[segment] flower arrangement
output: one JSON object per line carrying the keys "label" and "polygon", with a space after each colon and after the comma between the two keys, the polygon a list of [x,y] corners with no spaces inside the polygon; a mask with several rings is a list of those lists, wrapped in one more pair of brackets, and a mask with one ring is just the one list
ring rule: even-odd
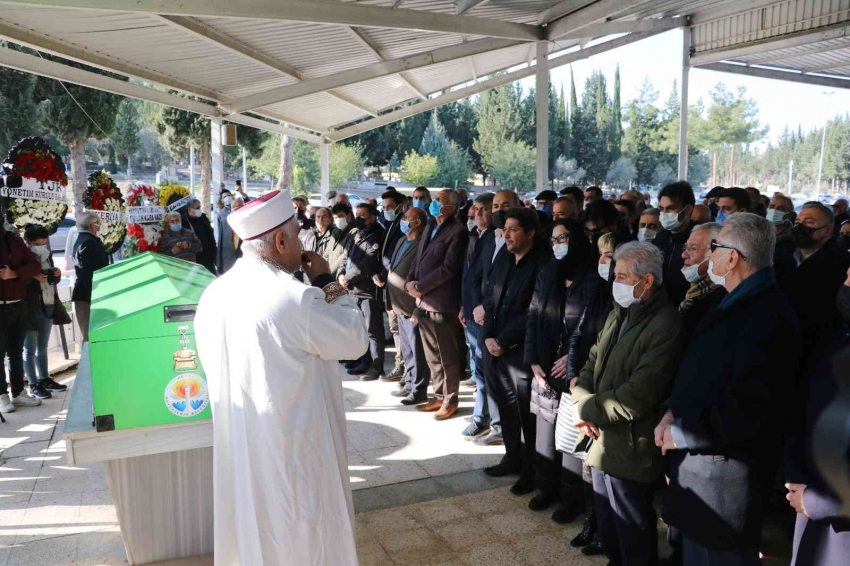
{"label": "flower arrangement", "polygon": [[[158,245],[162,232],[162,225],[158,222],[144,224],[128,223],[126,232],[124,255],[130,257],[149,251],[158,252]],[[139,184],[131,188],[126,198],[127,205],[131,207],[148,206],[159,206],[159,191],[148,185]]]}
{"label": "flower arrangement", "polygon": [[[159,186],[159,205],[166,209],[171,205],[187,197],[191,194],[188,188],[184,186],[170,183],[166,183]],[[163,219],[163,229],[168,230],[168,222],[167,217]],[[181,206],[175,210],[179,212],[186,208],[186,206]]]}
{"label": "flower arrangement", "polygon": [[121,213],[121,221],[101,219],[101,229],[98,235],[103,242],[107,252],[111,254],[116,252],[124,242],[126,233],[126,223],[123,219],[124,207],[124,199],[119,188],[109,174],[105,171],[91,173],[88,179],[88,186],[83,199],[85,206],[89,210]]}
{"label": "flower arrangement", "polygon": [[51,234],[55,233],[68,210],[65,192],[68,181],[63,161],[42,138],[30,137],[22,140],[10,150],[2,166],[3,172],[9,175],[21,176],[24,180],[24,186],[17,190],[17,195],[11,194],[2,197],[3,208],[7,211],[7,220],[20,230],[31,224],[43,225]]}

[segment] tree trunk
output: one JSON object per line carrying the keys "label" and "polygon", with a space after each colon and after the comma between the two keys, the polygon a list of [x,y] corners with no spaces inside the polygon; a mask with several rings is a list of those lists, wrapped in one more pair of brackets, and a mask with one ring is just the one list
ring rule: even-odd
{"label": "tree trunk", "polygon": [[212,175],[211,168],[211,143],[209,139],[204,139],[200,145],[200,157],[201,177],[200,200],[202,205],[202,209],[207,216],[211,218],[211,179]]}
{"label": "tree trunk", "polygon": [[729,170],[730,186],[736,186],[735,182],[734,163],[735,151],[735,146],[733,143],[730,149],[730,159]]}
{"label": "tree trunk", "polygon": [[85,147],[85,139],[78,140],[69,144],[71,163],[71,168],[70,175],[74,198],[73,207],[76,214],[81,214],[84,208],[83,197],[87,185]]}
{"label": "tree trunk", "polygon": [[291,189],[293,171],[292,170],[293,160],[294,138],[286,135],[281,136],[281,157],[278,175],[278,183],[277,190]]}
{"label": "tree trunk", "polygon": [[716,175],[717,171],[717,152],[716,148],[713,152],[712,176],[712,184],[713,186],[717,186],[717,179]]}

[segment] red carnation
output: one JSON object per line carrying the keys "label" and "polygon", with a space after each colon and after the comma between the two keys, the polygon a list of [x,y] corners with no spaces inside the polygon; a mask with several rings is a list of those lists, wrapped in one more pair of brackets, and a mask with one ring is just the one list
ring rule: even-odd
{"label": "red carnation", "polygon": [[137,242],[137,246],[140,251],[143,252],[149,251],[150,247],[147,241],[142,239]]}

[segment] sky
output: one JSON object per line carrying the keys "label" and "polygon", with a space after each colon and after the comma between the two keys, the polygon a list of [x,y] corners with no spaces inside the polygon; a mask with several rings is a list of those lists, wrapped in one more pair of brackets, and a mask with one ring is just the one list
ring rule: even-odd
{"label": "sky", "polygon": [[[830,89],[823,87],[696,69],[690,70],[690,93],[689,98],[691,105],[702,97],[707,103],[710,91],[721,81],[733,92],[740,86],[746,87],[748,96],[758,103],[760,123],[771,127],[764,142],[777,140],[786,125],[795,131],[799,125],[805,131],[821,127],[827,115],[833,116],[850,113],[850,90]],[[658,103],[662,104],[668,97],[675,81],[681,78],[682,30],[675,30],[552,70],[551,79],[557,90],[563,82],[565,95],[569,95],[570,68],[574,73],[579,100],[586,80],[593,70],[600,70],[608,77],[609,93],[613,93],[613,84],[616,67],[620,64],[622,103],[623,107],[636,96],[645,76],[650,78],[659,94]],[[534,85],[534,77],[522,80],[524,88]],[[831,90],[836,93],[831,96],[822,94]]]}

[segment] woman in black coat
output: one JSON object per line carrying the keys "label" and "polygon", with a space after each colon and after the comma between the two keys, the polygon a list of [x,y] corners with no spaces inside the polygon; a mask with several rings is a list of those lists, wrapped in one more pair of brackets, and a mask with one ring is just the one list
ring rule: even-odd
{"label": "woman in black coat", "polygon": [[594,261],[595,253],[581,225],[573,220],[559,220],[552,225],[550,241],[556,258],[539,273],[528,316],[525,346],[525,363],[531,366],[535,378],[532,383],[531,411],[536,414],[536,446],[537,456],[535,464],[539,494],[529,502],[529,507],[534,510],[542,510],[559,501],[561,505],[552,518],[558,522],[569,522],[583,510],[581,469],[580,460],[561,471],[562,455],[555,448],[555,425],[561,393],[568,389],[569,378],[576,375],[581,361],[574,351],[577,343],[579,323],[593,301],[598,277]]}
{"label": "woman in black coat", "polygon": [[213,229],[209,219],[203,212],[201,208],[201,204],[199,200],[195,199],[190,202],[188,212],[189,223],[201,242],[202,246],[202,251],[197,256],[196,261],[208,269],[211,273],[216,274],[216,267],[217,247]]}

